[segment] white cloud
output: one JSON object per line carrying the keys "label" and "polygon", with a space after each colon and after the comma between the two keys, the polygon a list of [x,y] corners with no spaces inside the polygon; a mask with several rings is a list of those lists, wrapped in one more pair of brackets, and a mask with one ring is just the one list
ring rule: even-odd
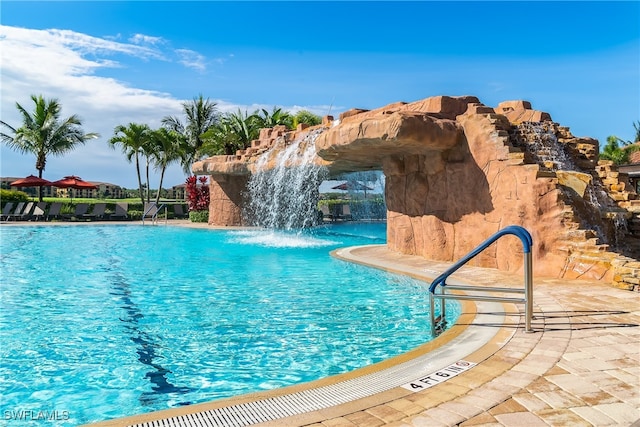
{"label": "white cloud", "polygon": [[140,34],[135,34],[133,37],[129,38],[129,42],[133,43],[137,45],[147,44],[148,45],[156,45],[164,43],[164,39],[160,37],[156,37]]}
{"label": "white cloud", "polygon": [[202,72],[206,70],[206,64],[205,66],[206,58],[197,52],[191,50],[185,49],[178,49],[174,51],[178,56],[179,62],[189,68],[191,68]]}
{"label": "white cloud", "polygon": [[[53,180],[72,173],[88,180],[110,182],[130,188],[138,187],[134,168],[119,151],[111,149],[107,143],[117,125],[134,122],[147,124],[153,128],[159,127],[162,118],[169,115],[182,116],[182,101],[168,93],[140,88],[112,77],[104,77],[112,69],[124,70],[135,65],[134,57],[165,62],[167,57],[161,50],[128,43],[122,43],[66,30],[34,30],[0,25],[0,58],[1,62],[0,85],[0,109],[2,120],[16,127],[20,126],[21,119],[15,106],[17,102],[29,112],[33,109],[32,95],[42,95],[46,98],[57,98],[62,106],[62,117],[78,114],[82,120],[84,132],[98,132],[102,137],[91,141],[63,157],[48,157],[44,177]],[[16,153],[2,145],[0,149],[0,175],[20,177],[36,173],[34,155]],[[213,99],[221,112],[252,111],[262,108],[272,111],[273,105],[239,105],[226,101]],[[182,49],[183,61],[192,67],[202,70],[206,61],[204,57],[193,51]],[[184,183],[184,173],[175,165],[165,176],[165,186]],[[308,107],[282,106],[284,110],[295,112],[306,109],[320,115],[326,114],[327,106]],[[134,41],[161,44],[159,40],[136,34]],[[156,187],[158,178],[154,176],[151,185]],[[132,74],[142,70],[132,69]]]}
{"label": "white cloud", "polygon": [[[153,127],[159,126],[161,118],[167,115],[181,114],[181,101],[167,93],[137,88],[113,78],[96,76],[96,69],[107,73],[109,68],[127,66],[108,57],[117,54],[139,58],[162,59],[162,52],[144,47],[115,42],[65,30],[37,30],[0,26],[0,36],[2,68],[1,81],[1,108],[3,121],[19,127],[21,119],[15,107],[17,102],[30,112],[33,106],[29,96],[42,94],[45,98],[56,98],[61,102],[63,118],[77,113],[83,121],[83,129],[87,132],[99,132],[102,138],[91,141],[63,158],[48,158],[45,175],[53,179],[72,173],[76,173],[86,179],[108,181],[127,186],[135,186],[135,173],[122,154],[109,148],[107,141],[112,135],[115,126],[131,122],[146,123]],[[33,156],[16,153],[2,146],[2,175],[21,176],[35,173]],[[182,183],[182,176],[173,178]]]}

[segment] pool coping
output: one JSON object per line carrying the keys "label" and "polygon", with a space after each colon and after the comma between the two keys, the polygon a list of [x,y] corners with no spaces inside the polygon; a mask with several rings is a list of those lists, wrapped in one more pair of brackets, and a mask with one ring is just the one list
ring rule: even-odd
{"label": "pool coping", "polygon": [[[374,388],[374,392],[366,395],[351,393],[350,389],[362,387],[363,382],[373,381],[379,385],[387,382],[387,377],[408,364],[422,365],[419,369],[401,378],[407,383],[424,378],[459,361],[465,361],[477,365],[495,352],[516,333],[518,323],[522,326],[521,312],[513,304],[461,301],[462,313],[457,323],[435,339],[403,354],[372,365],[349,372],[301,384],[181,407],[151,412],[89,424],[94,427],[118,426],[187,425],[191,426],[210,425],[216,426],[273,425],[306,425],[320,422],[328,418],[337,417],[410,396],[416,393],[401,386],[408,384],[397,384],[382,390]],[[384,249],[387,245],[370,245],[343,248],[332,251],[331,255],[339,259],[411,277],[428,282],[439,274],[440,270],[389,262],[364,256],[361,252],[377,248]],[[331,404],[316,408],[305,400],[304,396],[320,400],[327,400],[326,396],[318,397],[317,393],[346,394],[347,399]],[[488,328],[470,328],[474,324],[493,325]],[[502,328],[497,325],[511,324],[511,328]],[[491,314],[479,314],[478,308]],[[290,406],[282,409],[281,404]],[[452,278],[452,283],[460,281]],[[306,407],[310,410],[300,410]]]}

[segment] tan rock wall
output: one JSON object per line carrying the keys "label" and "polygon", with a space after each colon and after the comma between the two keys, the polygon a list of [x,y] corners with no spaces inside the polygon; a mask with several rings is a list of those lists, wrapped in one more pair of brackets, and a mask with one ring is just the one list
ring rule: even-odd
{"label": "tan rock wall", "polygon": [[248,181],[248,175],[212,175],[209,186],[210,192],[209,224],[217,226],[234,226],[243,225],[243,219],[242,210],[245,203],[243,195]]}
{"label": "tan rock wall", "polygon": [[[538,165],[513,164],[509,156],[507,132],[498,132],[509,124],[490,114],[461,116],[458,121],[466,137],[465,143],[457,148],[461,161],[443,163],[443,167],[429,168],[434,161],[427,156],[416,155],[390,158],[385,162],[386,190],[388,213],[388,245],[392,250],[438,260],[453,261],[461,258],[494,233],[509,225],[520,225],[532,232],[534,240],[534,259],[546,261],[535,263],[536,273],[547,275],[561,271],[562,260],[549,251],[564,228],[562,221],[563,204],[554,191],[555,183],[550,179],[537,179]],[[522,246],[518,238],[509,236],[501,239],[477,257],[472,264],[514,271],[521,268],[523,263]]]}

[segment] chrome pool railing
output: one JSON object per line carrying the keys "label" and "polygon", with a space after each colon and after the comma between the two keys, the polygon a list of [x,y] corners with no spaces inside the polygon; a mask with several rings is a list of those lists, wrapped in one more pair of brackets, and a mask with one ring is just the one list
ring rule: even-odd
{"label": "chrome pool railing", "polygon": [[[525,332],[529,333],[533,332],[531,325],[533,306],[533,282],[532,239],[530,233],[523,227],[512,225],[497,232],[470,252],[434,280],[429,287],[430,297],[430,316],[432,337],[436,336],[446,328],[446,299],[525,303]],[[469,261],[483,251],[490,245],[505,235],[514,235],[520,238],[523,246],[524,258],[524,288],[506,288],[465,285],[450,285],[445,282],[450,276]],[[520,293],[524,295],[520,298],[512,297],[504,297],[485,295],[489,293]],[[480,292],[483,294],[446,294],[445,289]],[[435,299],[440,299],[440,314],[435,316]],[[440,293],[436,293],[439,288]]]}
{"label": "chrome pool railing", "polygon": [[158,206],[156,203],[151,203],[147,206],[145,206],[145,210],[142,216],[142,224],[145,225],[145,218],[150,217],[152,224],[156,224],[158,219],[158,215],[164,207],[165,217],[165,225],[167,221],[167,208],[166,204],[162,204]]}

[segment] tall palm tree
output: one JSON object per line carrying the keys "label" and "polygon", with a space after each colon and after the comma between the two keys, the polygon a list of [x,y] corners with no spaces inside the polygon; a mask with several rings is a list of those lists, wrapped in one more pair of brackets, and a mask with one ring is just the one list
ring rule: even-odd
{"label": "tall palm tree", "polygon": [[[61,106],[58,100],[54,98],[47,100],[42,96],[31,95],[31,98],[35,104],[34,112],[30,113],[17,102],[16,107],[22,116],[22,126],[16,129],[4,121],[0,121],[1,125],[7,128],[11,134],[0,133],[1,140],[9,147],[23,153],[32,153],[36,155],[36,162],[35,166],[38,171],[38,175],[41,179],[45,168],[48,155],[59,156],[67,153],[89,140],[100,137],[98,133],[85,133],[82,129],[82,120],[75,114],[61,121]],[[42,202],[42,187],[39,187],[38,198]]]}
{"label": "tall palm tree", "polygon": [[183,169],[187,174],[191,174],[191,165],[202,156],[201,150],[204,143],[203,135],[211,128],[219,122],[220,117],[216,103],[210,101],[207,97],[206,101],[201,94],[200,96],[182,104],[185,117],[184,123],[178,118],[174,116],[169,116],[162,119],[163,125],[169,129],[177,132],[185,137],[185,151],[181,162]]}
{"label": "tall palm tree", "polygon": [[[126,156],[129,162],[135,159],[136,168],[139,187],[139,194],[142,202],[144,205],[144,195],[140,167],[140,155],[144,154],[151,138],[150,134],[151,130],[148,125],[144,124],[129,123],[126,127],[122,125],[117,126],[114,130],[114,136],[108,141],[111,147],[114,148],[119,145],[122,151]],[[147,187],[150,185],[147,181]]]}
{"label": "tall palm tree", "polygon": [[182,155],[183,149],[180,144],[181,140],[177,132],[169,130],[166,128],[160,128],[151,132],[151,138],[152,156],[155,166],[161,170],[160,180],[158,190],[156,197],[156,205],[159,201],[165,172],[167,167],[172,163],[180,160]]}

